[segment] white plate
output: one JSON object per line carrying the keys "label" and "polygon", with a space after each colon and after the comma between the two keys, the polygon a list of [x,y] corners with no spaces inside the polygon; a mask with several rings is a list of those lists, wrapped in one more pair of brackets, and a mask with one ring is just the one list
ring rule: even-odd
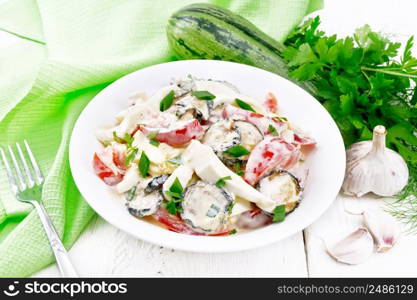
{"label": "white plate", "polygon": [[[124,231],[145,241],[171,248],[196,252],[230,252],[259,247],[281,240],[302,230],[320,217],[335,198],[341,186],[345,170],[345,150],[341,135],[334,121],[321,104],[305,91],[289,81],[269,72],[249,66],[230,62],[203,60],[191,60],[166,63],[149,67],[135,72],[118,80],[103,90],[89,103],[80,116],[73,131],[70,146],[70,163],[72,174],[81,193],[92,208],[108,222]],[[225,80],[235,85],[242,93],[262,99],[269,92],[273,92],[278,97],[280,113],[317,140],[317,148],[307,159],[310,171],[304,198],[297,209],[286,217],[284,222],[270,225],[250,232],[222,237],[191,236],[172,232],[133,217],[128,213],[122,200],[109,191],[109,188],[93,173],[92,162],[93,154],[101,147],[94,134],[100,126],[112,123],[116,114],[127,106],[127,96],[139,91],[145,91],[149,96],[158,89],[169,84],[171,78],[183,77],[189,74],[207,79]]]}

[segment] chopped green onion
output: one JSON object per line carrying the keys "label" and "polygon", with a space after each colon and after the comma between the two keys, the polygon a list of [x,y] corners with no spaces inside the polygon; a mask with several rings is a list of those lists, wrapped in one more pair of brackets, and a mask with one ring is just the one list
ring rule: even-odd
{"label": "chopped green onion", "polygon": [[216,96],[207,91],[192,91],[191,94],[197,98],[201,100],[205,100],[208,101],[213,100]]}
{"label": "chopped green onion", "polygon": [[275,208],[273,212],[273,216],[272,221],[275,222],[282,222],[285,218],[286,214],[286,210],[285,205],[280,205],[276,207]]}
{"label": "chopped green onion", "polygon": [[227,177],[223,177],[218,180],[215,184],[216,186],[220,188],[221,187],[222,187],[226,184],[226,180],[230,180],[232,179],[231,176],[225,176]]}
{"label": "chopped green onion", "polygon": [[140,173],[144,178],[148,176],[149,167],[150,165],[150,161],[145,152],[143,150],[142,152],[139,161],[139,169]]}
{"label": "chopped green onion", "polygon": [[161,100],[160,105],[160,110],[161,112],[165,111],[170,108],[173,102],[174,98],[174,91],[172,90]]}
{"label": "chopped green onion", "polygon": [[240,145],[236,145],[236,146],[231,147],[224,151],[224,153],[226,153],[234,157],[238,157],[249,154],[251,152],[244,147]]}
{"label": "chopped green onion", "polygon": [[272,134],[270,135],[277,136],[279,135],[275,127],[271,124],[269,124],[268,129],[268,131]]}
{"label": "chopped green onion", "polygon": [[250,111],[255,112],[256,112],[252,107],[251,105],[250,105],[244,101],[237,98],[236,97],[235,102],[240,108]]}

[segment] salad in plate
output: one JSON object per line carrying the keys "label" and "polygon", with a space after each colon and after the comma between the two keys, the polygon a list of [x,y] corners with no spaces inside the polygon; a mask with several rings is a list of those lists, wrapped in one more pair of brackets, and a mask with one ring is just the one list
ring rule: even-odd
{"label": "salad in plate", "polygon": [[278,100],[271,92],[262,100],[241,94],[235,86],[227,82],[189,76],[175,80],[149,97],[143,91],[129,97],[129,106],[115,116],[115,123],[97,130],[96,136],[104,147],[93,155],[93,168],[98,177],[122,197],[127,209],[131,215],[154,223],[175,232],[194,235],[222,236],[254,229],[276,222],[282,222],[286,215],[295,209],[301,200],[308,173],[305,163],[309,152],[317,143],[298,129],[285,118],[278,114]]}

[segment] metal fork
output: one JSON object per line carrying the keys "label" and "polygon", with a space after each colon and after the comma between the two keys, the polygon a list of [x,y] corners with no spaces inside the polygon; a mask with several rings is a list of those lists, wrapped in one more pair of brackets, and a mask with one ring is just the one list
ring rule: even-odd
{"label": "metal fork", "polygon": [[20,145],[16,142],[16,148],[20,158],[20,162],[23,167],[26,176],[25,178],[12,149],[9,145],[8,148],[9,154],[14,167],[14,173],[11,167],[4,151],[0,147],[0,154],[3,161],[12,190],[16,196],[16,198],[20,201],[32,204],[35,208],[38,214],[56,259],[57,264],[62,276],[65,277],[78,277],[76,272],[54,226],[43,205],[41,199],[44,178],[40,170],[33,154],[26,140],[24,140],[24,145],[32,167],[33,173],[31,170]]}

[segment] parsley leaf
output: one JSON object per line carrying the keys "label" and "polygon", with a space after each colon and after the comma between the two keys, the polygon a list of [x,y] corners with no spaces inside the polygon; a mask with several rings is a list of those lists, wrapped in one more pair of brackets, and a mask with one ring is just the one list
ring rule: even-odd
{"label": "parsley leaf", "polygon": [[255,112],[256,112],[252,107],[251,105],[250,105],[244,101],[237,98],[236,97],[235,102],[240,108],[250,111]]}
{"label": "parsley leaf", "polygon": [[278,136],[279,135],[276,129],[273,125],[270,124],[268,127],[268,130],[270,134],[274,136]]}
{"label": "parsley leaf", "polygon": [[134,159],[136,156],[138,152],[138,149],[136,148],[130,148],[127,153],[127,156],[125,158],[124,163],[126,167],[128,167]]}
{"label": "parsley leaf", "polygon": [[113,136],[114,140],[118,143],[122,143],[128,145],[126,146],[131,147],[134,139],[133,138],[130,134],[126,133],[124,137],[122,138],[118,137],[115,131],[113,131]]}
{"label": "parsley leaf", "polygon": [[237,230],[236,229],[232,229],[229,233],[229,235],[232,235],[237,233]]}
{"label": "parsley leaf", "polygon": [[240,145],[236,145],[236,146],[231,147],[224,151],[223,152],[228,154],[234,157],[238,157],[249,154],[250,152],[244,147]]}
{"label": "parsley leaf", "polygon": [[160,143],[158,140],[154,139],[150,139],[149,142],[150,144],[156,147],[157,147],[161,144]]}
{"label": "parsley leaf", "polygon": [[154,146],[157,147],[161,144],[160,143],[157,139],[156,141],[156,137],[159,132],[159,131],[155,130],[157,131],[154,131],[150,132],[147,136],[149,139],[149,143]]}
{"label": "parsley leaf", "polygon": [[276,207],[275,208],[273,212],[273,216],[272,221],[275,222],[282,222],[285,218],[286,214],[285,205],[280,205]]}
{"label": "parsley leaf", "polygon": [[225,176],[227,177],[223,177],[218,180],[217,181],[215,184],[216,186],[220,188],[221,187],[222,187],[226,184],[226,180],[230,180],[232,179],[231,176]]}
{"label": "parsley leaf", "polygon": [[174,98],[174,94],[175,94],[173,90],[172,90],[161,100],[160,105],[160,110],[161,112],[165,111],[170,108],[173,103]]}
{"label": "parsley leaf", "polygon": [[146,177],[149,175],[148,170],[149,172],[150,161],[148,157],[144,151],[142,151],[139,161],[139,171],[142,177]]}
{"label": "parsley leaf", "polygon": [[243,176],[244,175],[244,171],[240,168],[242,167],[240,162],[236,162],[233,166],[236,174],[240,176]]}
{"label": "parsley leaf", "polygon": [[183,193],[183,188],[179,180],[177,179],[179,178],[175,178],[175,179],[172,185],[170,186],[169,191],[171,192],[180,194]]}
{"label": "parsley leaf", "polygon": [[207,91],[192,91],[191,94],[197,98],[201,100],[205,100],[208,101],[212,100],[216,98],[216,96]]}
{"label": "parsley leaf", "polygon": [[[334,35],[328,35],[319,30],[320,18],[316,17],[308,20],[293,30],[288,36],[284,43],[286,47],[282,54],[289,68],[289,75],[300,82],[325,107],[334,119],[342,134],[346,146],[358,141],[371,139],[373,128],[378,125],[384,125],[387,129],[387,146],[396,151],[406,160],[410,171],[410,180],[405,190],[410,196],[417,193],[417,145],[416,141],[417,123],[417,89],[415,85],[417,81],[417,60],[412,53],[414,38],[410,37],[404,45],[404,49],[399,58],[400,43],[392,41],[382,34],[372,31],[369,25],[362,26],[355,31],[353,35],[343,38],[338,38]],[[409,217],[409,221],[417,230],[417,219]],[[406,199],[406,195],[402,193],[396,197],[402,200]],[[413,209],[410,215],[416,215],[417,211]],[[401,214],[397,209],[397,216]]]}
{"label": "parsley leaf", "polygon": [[173,183],[170,187],[168,191],[165,191],[165,194],[171,196],[172,199],[165,204],[166,209],[169,213],[174,215],[182,211],[180,204],[183,200],[183,196],[182,194],[184,189],[178,179],[176,177]]}

